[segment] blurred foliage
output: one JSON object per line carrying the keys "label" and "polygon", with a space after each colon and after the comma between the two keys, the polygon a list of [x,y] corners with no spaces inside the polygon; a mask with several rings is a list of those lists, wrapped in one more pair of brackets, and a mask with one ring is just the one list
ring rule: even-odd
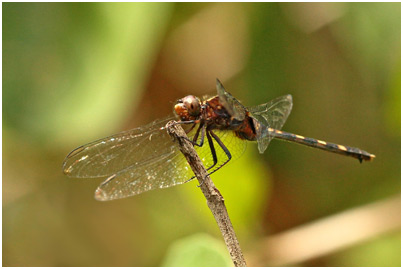
{"label": "blurred foliage", "polygon": [[[173,101],[188,94],[202,95],[214,93],[215,77],[220,78],[227,89],[247,106],[256,105],[285,94],[293,94],[294,106],[284,130],[328,141],[359,147],[378,156],[373,162],[360,164],[353,159],[274,140],[264,155],[259,155],[252,142],[244,155],[213,175],[213,179],[223,195],[242,248],[247,251],[265,237],[320,218],[401,193],[401,82],[400,3],[3,3],[3,266],[136,266],[227,265],[218,228],[195,182],[167,189],[153,191],[127,199],[101,203],[93,200],[93,192],[101,180],[75,180],[62,176],[61,165],[69,150],[98,138],[138,126],[171,113]],[[305,266],[400,266],[400,233],[395,232],[370,239],[355,247],[299,264]]]}
{"label": "blurred foliage", "polygon": [[[5,25],[3,34],[5,51],[3,62],[6,66],[4,76],[4,88],[14,90],[4,90],[4,98],[9,101],[4,103],[5,115],[4,120],[7,125],[21,129],[38,139],[52,138],[52,143],[46,142],[53,146],[64,142],[71,143],[79,137],[89,139],[87,128],[106,133],[111,129],[121,126],[123,117],[128,114],[134,100],[138,100],[139,91],[145,83],[147,71],[152,63],[162,35],[172,9],[171,4],[112,4],[102,3],[98,4],[84,3],[61,4],[55,3],[5,3]],[[75,131],[66,136],[66,124]]]}
{"label": "blurred foliage", "polygon": [[[383,267],[395,267],[398,263],[397,261],[401,259],[401,236],[400,232],[386,235],[376,240],[368,242],[356,246],[346,251],[343,251],[337,254],[333,257],[331,259],[340,266],[357,266],[372,267],[376,266]],[[375,254],[377,255],[367,255],[369,253]]]}
{"label": "blurred foliage", "polygon": [[232,262],[225,245],[222,241],[205,234],[196,234],[187,238],[181,239],[172,243],[172,244],[167,251],[165,261],[160,265],[168,267],[178,267],[176,266],[185,267],[228,267],[233,266]]}

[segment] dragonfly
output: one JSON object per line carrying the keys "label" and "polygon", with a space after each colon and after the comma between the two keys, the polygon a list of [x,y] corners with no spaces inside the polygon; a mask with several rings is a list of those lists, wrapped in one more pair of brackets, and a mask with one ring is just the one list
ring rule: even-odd
{"label": "dragonfly", "polygon": [[245,107],[225,89],[221,82],[217,78],[216,85],[217,95],[201,101],[197,96],[189,95],[178,100],[174,106],[174,115],[152,122],[147,125],[126,131],[80,146],[68,154],[63,163],[63,171],[67,176],[77,178],[105,178],[95,192],[95,199],[105,201],[130,197],[153,189],[170,187],[191,181],[195,176],[185,158],[166,130],[167,123],[176,120],[175,124],[182,124],[189,138],[210,175],[221,168],[231,160],[239,158],[245,150],[247,141],[257,142],[259,152],[264,153],[273,138],[284,140],[358,159],[360,162],[373,160],[375,155],[354,147],[345,146],[290,133],[281,130],[292,109],[292,95],[285,95],[277,98],[267,103],[252,107]]}

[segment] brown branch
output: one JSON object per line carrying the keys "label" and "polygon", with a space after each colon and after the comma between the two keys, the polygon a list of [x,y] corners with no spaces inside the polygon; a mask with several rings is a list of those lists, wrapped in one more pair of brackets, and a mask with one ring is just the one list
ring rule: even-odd
{"label": "brown branch", "polygon": [[224,203],[224,199],[212,181],[190,141],[186,139],[186,134],[180,124],[173,124],[175,121],[170,121],[166,126],[168,133],[178,142],[180,150],[187,160],[199,182],[200,188],[206,198],[208,207],[210,208],[222,234],[226,245],[233,262],[236,267],[245,267],[246,265],[241,249]]}

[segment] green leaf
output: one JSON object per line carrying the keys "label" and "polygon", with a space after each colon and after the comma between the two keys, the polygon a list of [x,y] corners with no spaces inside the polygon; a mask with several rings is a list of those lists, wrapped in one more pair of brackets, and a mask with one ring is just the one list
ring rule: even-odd
{"label": "green leaf", "polygon": [[165,258],[161,266],[168,266],[192,267],[196,266],[201,267],[208,267],[215,266],[213,267],[234,266],[224,243],[221,241],[207,234],[195,234],[183,239],[175,241],[169,248]]}

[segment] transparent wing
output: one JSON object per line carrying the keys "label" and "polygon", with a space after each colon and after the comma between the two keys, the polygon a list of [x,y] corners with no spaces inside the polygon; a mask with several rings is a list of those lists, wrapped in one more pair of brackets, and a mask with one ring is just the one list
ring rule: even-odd
{"label": "transparent wing", "polygon": [[245,117],[246,113],[245,112],[246,110],[244,106],[235,98],[228,92],[225,89],[219,80],[217,78],[216,83],[216,87],[220,102],[234,118],[240,121],[242,121]]}
{"label": "transparent wing", "polygon": [[255,128],[257,132],[257,138],[259,152],[262,153],[265,151],[273,137],[271,133],[267,129],[271,128],[279,130],[281,129],[288,117],[292,109],[292,95],[286,95],[277,98],[265,104],[263,104],[253,107],[248,108],[252,118],[254,119]]}
{"label": "transparent wing", "polygon": [[[170,139],[172,149],[164,156],[157,159],[141,165],[134,165],[123,170],[107,178],[98,188],[95,194],[95,199],[103,201],[123,198],[139,194],[143,192],[159,188],[166,188],[187,182],[194,178],[194,174],[183,155],[179,151],[178,146]],[[239,158],[245,150],[246,146],[246,142],[236,137],[232,131],[216,131],[215,133],[219,136],[221,140],[229,149],[233,157],[233,160]],[[206,168],[210,167],[213,163],[213,159],[210,148],[206,137],[202,147],[195,147],[198,154]],[[214,145],[216,152],[218,161],[215,167],[209,171],[209,175],[222,167],[221,166],[228,158],[215,140]],[[196,127],[189,135],[189,139],[193,137],[196,131]]]}
{"label": "transparent wing", "polygon": [[[180,152],[177,145],[167,133],[165,129],[161,130],[172,117],[153,122],[145,126],[127,131],[87,144],[76,149],[67,156],[63,165],[63,169],[66,174],[72,177],[86,178],[107,177],[95,192],[96,199],[104,201],[128,197],[150,190],[158,188],[165,188],[184,183],[195,176],[186,160]],[[238,139],[232,131],[217,131],[215,132],[231,152],[235,160],[245,151],[245,141]],[[206,136],[203,146],[196,149],[206,168],[213,164],[213,158]],[[214,145],[218,161],[215,167],[208,172],[213,173],[228,159],[225,153],[214,140]],[[198,125],[189,134],[189,139],[194,137]],[[189,124],[182,126],[186,129],[190,128]]]}
{"label": "transparent wing", "polygon": [[[177,148],[176,143],[171,140],[171,150],[166,152],[158,158],[142,165],[134,165],[118,172],[107,178],[97,189],[95,193],[95,198],[98,200],[104,201],[123,198],[139,194],[143,192],[159,188],[165,188],[184,183],[194,175],[186,161],[186,160]],[[162,131],[166,133],[166,129]]]}
{"label": "transparent wing", "polygon": [[[180,152],[175,142],[174,143],[171,138],[170,143],[173,150],[167,151],[166,155],[141,165],[134,165],[123,170],[107,178],[98,188],[95,193],[95,199],[104,201],[123,198],[139,194],[143,192],[159,188],[167,188],[184,183],[194,178],[194,174],[186,160]],[[236,137],[232,131],[216,131],[216,133],[231,152],[233,160],[239,158],[245,150],[246,146],[246,142]],[[209,145],[206,137],[202,147],[195,147],[197,152],[206,168],[210,167],[213,163],[213,159]],[[214,168],[209,171],[209,175],[222,167],[221,166],[228,158],[215,140],[214,145],[218,161]],[[196,127],[189,135],[189,139],[193,137],[196,131]]]}
{"label": "transparent wing", "polygon": [[82,146],[72,151],[65,159],[63,165],[63,172],[69,176],[79,178],[89,178],[109,176],[129,167],[140,166],[173,153],[172,140],[165,130],[160,130],[168,121],[174,118],[170,117],[161,120],[155,121],[147,125],[127,131],[122,132],[90,143]]}

